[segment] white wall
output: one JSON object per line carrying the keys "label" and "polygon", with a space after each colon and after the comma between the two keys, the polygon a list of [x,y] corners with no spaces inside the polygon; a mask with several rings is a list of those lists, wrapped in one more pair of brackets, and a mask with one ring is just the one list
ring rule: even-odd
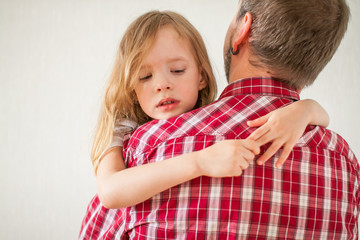
{"label": "white wall", "polygon": [[[143,0],[82,1],[12,0],[0,0],[0,155],[1,159],[0,176],[0,239],[76,239],[87,204],[96,191],[95,182],[89,157],[91,138],[97,117],[103,87],[111,68],[117,46],[126,27],[137,16],[151,9],[169,9],[182,13],[200,30],[208,47],[218,80],[220,92],[226,84],[223,71],[222,52],[223,39],[228,25],[235,11],[237,1],[199,0],[195,1],[189,0],[180,1],[166,0],[147,1]],[[352,12],[352,17],[347,34],[333,60],[326,68],[312,87],[304,91],[303,97],[317,99],[328,111],[331,118],[330,128],[342,134],[348,141],[357,156],[360,157],[360,129],[356,121],[360,118],[359,104],[360,100],[360,62],[360,2],[356,0],[348,0]]]}

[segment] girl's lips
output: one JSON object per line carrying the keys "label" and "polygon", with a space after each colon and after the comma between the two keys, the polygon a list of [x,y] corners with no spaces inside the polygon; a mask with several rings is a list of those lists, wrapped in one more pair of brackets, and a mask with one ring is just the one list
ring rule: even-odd
{"label": "girl's lips", "polygon": [[171,98],[165,98],[160,101],[156,107],[164,111],[170,110],[174,108],[178,105],[179,101],[175,99]]}

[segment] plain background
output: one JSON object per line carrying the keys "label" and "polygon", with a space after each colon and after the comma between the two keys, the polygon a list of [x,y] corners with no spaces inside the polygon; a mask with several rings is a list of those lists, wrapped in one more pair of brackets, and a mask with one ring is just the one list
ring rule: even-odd
{"label": "plain background", "polygon": [[[128,25],[135,17],[149,10],[158,9],[162,10],[169,9],[183,14],[199,29],[207,45],[221,92],[226,85],[223,69],[222,52],[223,41],[227,27],[235,13],[237,0],[220,1],[216,0],[187,0],[181,1],[165,0],[149,1],[143,0],[121,1],[67,0],[59,1],[37,0],[0,0],[0,155],[1,159],[0,174],[0,239],[76,239],[87,205],[97,190],[90,159],[91,141],[106,80],[110,73],[120,38]],[[329,113],[331,121],[329,128],[338,132],[346,139],[358,157],[360,156],[360,129],[357,123],[360,117],[360,64],[360,0],[348,0],[352,16],[347,33],[335,56],[318,78],[313,86],[307,89],[301,94],[302,98],[313,98],[322,104]]]}

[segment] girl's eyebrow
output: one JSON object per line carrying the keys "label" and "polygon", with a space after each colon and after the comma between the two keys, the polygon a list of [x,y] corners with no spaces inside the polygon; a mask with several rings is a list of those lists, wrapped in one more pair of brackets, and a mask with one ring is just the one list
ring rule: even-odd
{"label": "girl's eyebrow", "polygon": [[188,60],[186,58],[182,57],[177,57],[173,58],[170,58],[167,62],[171,63],[174,62],[182,61],[187,62]]}
{"label": "girl's eyebrow", "polygon": [[[182,62],[188,62],[188,60],[186,58],[182,57],[173,57],[175,58],[171,58],[166,61],[166,63]],[[149,68],[150,68],[150,64],[145,64],[141,66],[140,70],[145,70]]]}
{"label": "girl's eyebrow", "polygon": [[140,71],[147,70],[149,68],[151,68],[147,65],[143,65],[140,67]]}

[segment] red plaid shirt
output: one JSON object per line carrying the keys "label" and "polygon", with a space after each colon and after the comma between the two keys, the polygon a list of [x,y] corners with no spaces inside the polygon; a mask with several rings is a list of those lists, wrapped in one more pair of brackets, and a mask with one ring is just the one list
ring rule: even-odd
{"label": "red plaid shirt", "polygon": [[[329,130],[317,126],[308,128],[296,145],[282,168],[278,169],[273,167],[279,153],[261,167],[252,162],[240,177],[224,178],[211,178],[203,176],[171,188],[138,205],[120,210],[108,210],[102,207],[96,196],[90,205],[82,226],[81,239],[115,239],[119,238],[142,239],[240,239],[244,238],[277,239],[358,239],[358,214],[360,202],[359,181],[359,165],[356,158],[343,138]],[[138,128],[124,147],[124,157],[127,168],[162,160],[182,154],[202,149],[224,139],[245,139],[254,129],[247,127],[246,120],[257,118],[299,99],[297,92],[288,88],[281,83],[268,78],[254,78],[238,81],[229,85],[217,101],[212,104],[167,120],[152,121]]]}

